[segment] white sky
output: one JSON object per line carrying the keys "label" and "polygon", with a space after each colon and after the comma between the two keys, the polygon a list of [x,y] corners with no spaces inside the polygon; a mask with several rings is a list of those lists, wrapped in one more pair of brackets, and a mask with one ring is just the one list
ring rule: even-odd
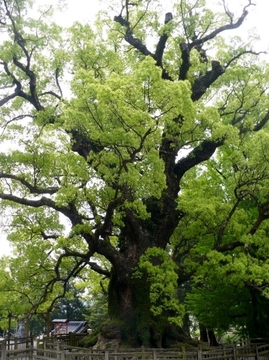
{"label": "white sky", "polygon": [[[257,4],[248,8],[249,14],[241,27],[233,31],[229,32],[229,34],[239,35],[243,37],[247,35],[249,31],[257,33],[261,39],[258,43],[255,50],[260,51],[264,51],[269,50],[269,26],[268,22],[269,0],[251,0]],[[102,8],[106,8],[110,1],[106,0],[62,0],[66,2],[67,6],[66,12],[59,15],[59,23],[64,26],[70,25],[77,20],[83,22],[94,23],[94,19],[98,11]],[[249,0],[226,0],[229,10],[237,15],[241,15],[243,7],[247,4]],[[169,0],[164,0],[167,5],[167,12],[172,10],[169,7]],[[39,0],[43,4],[46,2],[52,2],[56,0]],[[208,0],[208,3],[212,2],[216,2],[217,0]],[[116,14],[112,13],[112,18]],[[267,57],[269,59],[269,53]]]}
{"label": "white sky", "polygon": [[[256,0],[256,7],[249,7],[249,14],[246,20],[242,26],[239,34],[239,30],[235,30],[234,33],[243,36],[247,34],[250,29],[255,29],[255,32],[260,36],[261,40],[257,45],[257,50],[263,51],[268,49],[269,53],[269,26],[268,22],[269,4],[269,0]],[[60,25],[67,26],[71,25],[75,21],[88,22],[92,24],[97,13],[100,8],[100,0],[65,0],[67,4],[67,7],[65,12],[59,14],[57,21]],[[0,233],[0,256],[9,254],[10,250],[8,242],[3,234]],[[247,4],[249,0],[229,0],[229,11],[236,13],[236,9],[242,4]],[[55,0],[37,0],[43,5],[50,3],[55,3]],[[269,60],[269,54],[264,57]]]}

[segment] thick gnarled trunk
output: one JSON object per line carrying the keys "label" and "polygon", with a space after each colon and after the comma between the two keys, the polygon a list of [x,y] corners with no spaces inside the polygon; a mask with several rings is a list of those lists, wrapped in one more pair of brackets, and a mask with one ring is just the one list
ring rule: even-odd
{"label": "thick gnarled trunk", "polygon": [[[154,316],[151,310],[150,287],[150,280],[146,274],[138,276],[135,273],[137,269],[141,255],[144,255],[147,249],[151,248],[154,244],[152,236],[154,236],[153,231],[149,231],[146,224],[137,220],[136,229],[132,228],[136,221],[133,218],[133,222],[128,222],[122,234],[120,254],[123,253],[123,261],[112,267],[109,286],[108,303],[109,315],[111,323],[114,327],[116,337],[120,334],[122,345],[133,347],[138,347],[142,346],[151,347],[168,347],[177,341],[187,340],[181,328],[171,324],[168,319],[176,315],[170,311],[163,311],[159,316]],[[108,337],[106,333],[106,325],[103,329],[103,337]],[[162,242],[165,245],[167,241]]]}
{"label": "thick gnarled trunk", "polygon": [[[150,297],[149,284],[145,278],[141,278],[133,277],[131,273],[126,276],[126,281],[122,283],[122,275],[118,276],[115,272],[110,280],[109,291],[109,313],[111,322],[115,327],[115,337],[120,331],[121,337],[121,345],[133,347],[138,347],[142,346],[149,347],[168,347],[177,341],[186,340],[187,336],[185,336],[181,328],[169,323],[168,319],[170,314],[167,313],[157,317],[152,314],[150,307]],[[104,327],[103,336],[106,337],[106,327]]]}

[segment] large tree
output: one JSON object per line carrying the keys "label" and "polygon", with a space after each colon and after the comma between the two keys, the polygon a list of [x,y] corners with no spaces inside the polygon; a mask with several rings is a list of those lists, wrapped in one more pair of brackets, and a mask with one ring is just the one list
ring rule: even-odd
{"label": "large tree", "polygon": [[[115,1],[116,16],[104,15],[98,20],[95,31],[88,25],[75,24],[68,32],[62,33],[59,27],[49,23],[50,9],[44,9],[37,19],[29,19],[31,4],[25,0],[1,0],[0,24],[4,37],[0,47],[1,83],[1,119],[3,144],[7,147],[0,153],[0,198],[10,239],[21,251],[32,246],[42,251],[42,258],[35,263],[43,267],[45,276],[38,279],[44,288],[43,294],[36,297],[33,307],[37,308],[52,292],[57,283],[62,284],[64,293],[71,278],[87,276],[87,271],[93,271],[109,279],[108,296],[109,315],[114,327],[114,335],[134,345],[166,346],[183,336],[182,322],[184,311],[176,289],[188,288],[187,284],[195,274],[201,278],[206,267],[216,253],[224,255],[214,258],[217,263],[229,261],[223,258],[230,252],[242,254],[246,249],[246,235],[255,236],[256,231],[267,218],[267,195],[259,193],[262,202],[249,194],[255,187],[255,174],[248,153],[254,134],[265,131],[269,117],[267,89],[269,67],[257,64],[257,56],[250,43],[242,42],[238,37],[229,37],[226,45],[224,35],[234,33],[243,24],[253,4],[248,0],[238,15],[231,13],[223,0],[222,13],[208,9],[204,0],[174,1],[169,13],[161,3],[150,1]],[[241,217],[237,205],[247,208],[256,200],[249,217],[252,225],[244,228],[245,217]],[[233,193],[231,184],[226,184],[227,173],[241,167]],[[228,225],[236,212],[236,221],[242,226],[240,232]],[[243,285],[265,285],[266,278],[252,283],[243,278]],[[72,74],[70,92],[64,85]],[[198,289],[203,289],[204,283],[194,279]],[[205,326],[211,326],[210,320],[201,318]],[[249,164],[250,172],[241,173]],[[260,175],[267,179],[265,169]],[[237,154],[232,162],[233,149]],[[199,317],[195,308],[189,307]],[[221,162],[226,155],[225,165]]]}

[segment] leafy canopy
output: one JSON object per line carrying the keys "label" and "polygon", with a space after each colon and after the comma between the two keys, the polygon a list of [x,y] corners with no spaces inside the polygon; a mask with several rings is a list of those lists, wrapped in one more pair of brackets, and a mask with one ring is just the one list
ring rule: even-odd
{"label": "leafy canopy", "polygon": [[[151,324],[150,317],[180,324],[183,320],[183,301],[187,313],[195,315],[199,322],[210,329],[227,330],[233,326],[246,327],[251,322],[248,316],[249,299],[259,298],[261,314],[268,295],[268,244],[268,124],[268,65],[259,63],[250,39],[243,44],[238,36],[227,42],[222,35],[243,25],[253,4],[250,0],[243,5],[238,16],[232,13],[223,0],[220,14],[208,8],[206,0],[168,2],[172,12],[166,12],[167,3],[149,1],[115,1],[109,3],[116,14],[113,21],[111,12],[103,12],[97,19],[95,28],[77,23],[67,30],[51,22],[51,7],[43,8],[36,19],[31,17],[33,4],[26,0],[3,0],[0,4],[0,28],[4,35],[0,45],[0,122],[3,148],[0,154],[0,194],[3,226],[15,250],[14,255],[4,266],[3,287],[14,294],[12,313],[16,315],[50,311],[59,298],[67,292],[69,282],[75,278],[79,287],[88,286],[96,292],[96,283],[102,276],[110,285],[101,285],[108,299],[110,316],[123,318],[131,310],[124,308],[126,292],[131,298],[135,309],[137,297],[134,290],[146,293],[150,306],[145,323]],[[135,313],[136,318],[143,315],[139,308]],[[28,299],[16,309],[22,298]],[[4,292],[0,302],[7,302]],[[229,315],[223,317],[229,305]],[[110,306],[119,300],[118,306]]]}

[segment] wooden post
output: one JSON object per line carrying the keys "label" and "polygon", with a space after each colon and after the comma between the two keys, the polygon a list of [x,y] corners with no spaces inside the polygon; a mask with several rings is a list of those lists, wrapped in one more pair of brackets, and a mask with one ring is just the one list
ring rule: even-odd
{"label": "wooden post", "polygon": [[202,350],[200,346],[198,349],[197,358],[198,360],[202,360]]}
{"label": "wooden post", "polygon": [[145,347],[143,346],[141,346],[142,356],[142,360],[145,360]]}
{"label": "wooden post", "polygon": [[186,358],[186,351],[185,346],[182,346],[182,354],[183,360],[187,359]]}
{"label": "wooden post", "polygon": [[109,351],[106,350],[105,353],[105,360],[109,360]]}
{"label": "wooden post", "polygon": [[8,350],[10,350],[10,345],[11,329],[11,319],[12,315],[9,311],[8,316]]}
{"label": "wooden post", "polygon": [[27,349],[30,345],[31,347],[32,342],[30,336],[30,320],[29,315],[26,315],[25,322],[25,329],[26,343],[26,347]]}
{"label": "wooden post", "polygon": [[233,360],[236,360],[237,356],[236,355],[236,345],[234,342],[233,347]]}
{"label": "wooden post", "polygon": [[157,351],[155,350],[153,350],[153,360],[157,360]]}
{"label": "wooden post", "polygon": [[63,360],[62,357],[60,347],[60,343],[58,342],[56,343],[56,347],[57,359],[59,360]]}
{"label": "wooden post", "polygon": [[50,335],[50,312],[47,312],[46,315],[46,336],[49,337]]}
{"label": "wooden post", "polygon": [[259,355],[258,346],[256,343],[255,348],[255,356],[256,354],[255,359],[255,360],[259,360]]}
{"label": "wooden post", "polygon": [[31,345],[30,344],[28,348],[29,348],[28,352],[29,351],[29,360],[31,359],[32,360],[33,360],[33,346]]}
{"label": "wooden post", "polygon": [[60,360],[65,360],[65,352],[62,350],[60,353]]}
{"label": "wooden post", "polygon": [[6,360],[6,349],[4,346],[1,351],[1,360]]}

